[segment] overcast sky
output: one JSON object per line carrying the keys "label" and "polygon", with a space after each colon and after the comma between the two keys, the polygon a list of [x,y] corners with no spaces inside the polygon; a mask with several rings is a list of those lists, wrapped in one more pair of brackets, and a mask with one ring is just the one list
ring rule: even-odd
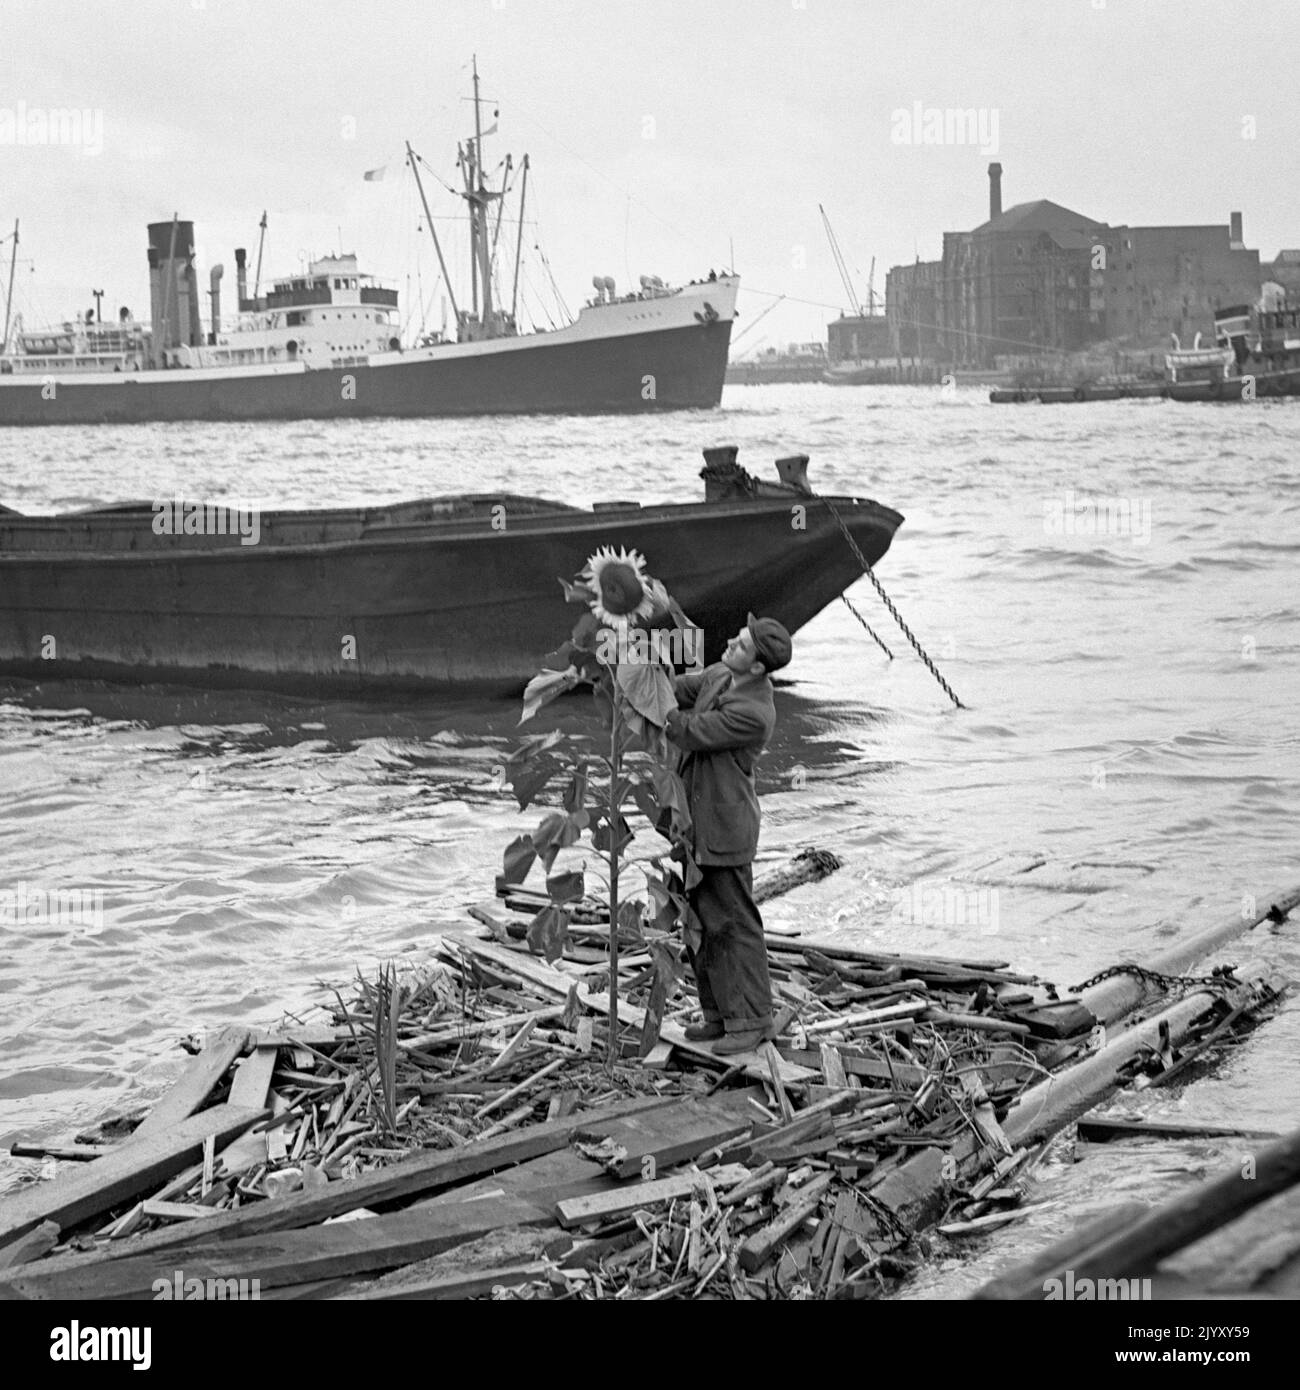
{"label": "overcast sky", "polygon": [[[448,184],[455,179],[455,142],[472,132],[469,65],[473,53],[500,132],[485,144],[490,167],[510,152],[532,156],[525,244],[540,243],[570,307],[589,294],[592,273],[690,279],[734,260],[742,279],[740,334],[778,294],[788,296],[739,346],[825,337],[824,324],[847,303],[817,211],[825,203],[863,300],[872,256],[878,294],[888,265],[939,256],[943,230],[969,228],[987,217],[987,163],[1004,164],[1004,206],[1045,197],[1112,224],[1225,223],[1232,208],[1243,211],[1246,243],[1267,258],[1300,242],[1300,122],[1295,103],[1295,0],[559,0],[0,0],[0,237],[22,220],[16,304],[32,325],[92,304],[91,288],[105,289],[105,313],[123,303],[147,317],[146,223],[179,215],[196,223],[202,280],[220,259],[233,292],[233,246],[256,253],[258,217],[269,211],[265,276],[297,270],[302,253],[356,249],[366,268],[425,298],[437,321],[434,261],[402,155],[406,138]],[[89,112],[79,146],[17,144],[14,129],[51,107]],[[977,139],[916,145],[932,110],[976,110]],[[430,180],[432,210],[462,272],[467,260],[453,195]],[[536,256],[532,256],[525,303],[553,302]],[[363,171],[387,165],[384,181],[363,183]]]}

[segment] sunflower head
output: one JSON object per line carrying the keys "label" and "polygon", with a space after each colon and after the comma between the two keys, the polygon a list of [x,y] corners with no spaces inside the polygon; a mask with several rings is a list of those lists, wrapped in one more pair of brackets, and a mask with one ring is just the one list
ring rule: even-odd
{"label": "sunflower head", "polygon": [[649,590],[644,558],[635,550],[601,547],[588,561],[582,574],[593,594],[589,606],[596,618],[610,627],[625,628],[638,619],[650,617],[654,611],[654,600]]}

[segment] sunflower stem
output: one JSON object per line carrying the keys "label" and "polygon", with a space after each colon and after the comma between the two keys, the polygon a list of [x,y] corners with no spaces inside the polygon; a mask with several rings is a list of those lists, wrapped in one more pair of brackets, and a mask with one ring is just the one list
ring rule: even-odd
{"label": "sunflower stem", "polygon": [[610,959],[609,978],[608,1013],[609,1018],[607,1065],[612,1071],[619,1053],[618,1002],[618,947],[619,870],[620,850],[618,828],[620,765],[621,703],[617,680],[612,681],[613,705],[611,728],[610,776],[608,790],[608,822],[610,827],[609,876]]}

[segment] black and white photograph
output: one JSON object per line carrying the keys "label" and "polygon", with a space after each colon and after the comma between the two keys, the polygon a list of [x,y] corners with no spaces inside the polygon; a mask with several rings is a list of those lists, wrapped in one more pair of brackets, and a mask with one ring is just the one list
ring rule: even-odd
{"label": "black and white photograph", "polygon": [[[410,1301],[886,1303],[898,1344],[933,1358],[933,1315],[984,1355],[1042,1344],[1083,1372],[1136,1364],[1284,1363],[1282,1308],[1300,1293],[1300,118],[1294,89],[1298,10],[1282,0],[371,0],[0,0],[0,1295],[15,1374],[69,1363],[192,1375],[210,1349],[232,1367],[381,1372]],[[156,1305],[207,1303],[197,1327]]]}

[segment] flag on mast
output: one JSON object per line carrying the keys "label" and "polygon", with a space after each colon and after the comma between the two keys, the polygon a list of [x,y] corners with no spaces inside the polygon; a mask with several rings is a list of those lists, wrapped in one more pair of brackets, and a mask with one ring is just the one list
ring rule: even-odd
{"label": "flag on mast", "polygon": [[386,165],[364,172],[364,181],[382,181],[386,172],[387,165]]}

